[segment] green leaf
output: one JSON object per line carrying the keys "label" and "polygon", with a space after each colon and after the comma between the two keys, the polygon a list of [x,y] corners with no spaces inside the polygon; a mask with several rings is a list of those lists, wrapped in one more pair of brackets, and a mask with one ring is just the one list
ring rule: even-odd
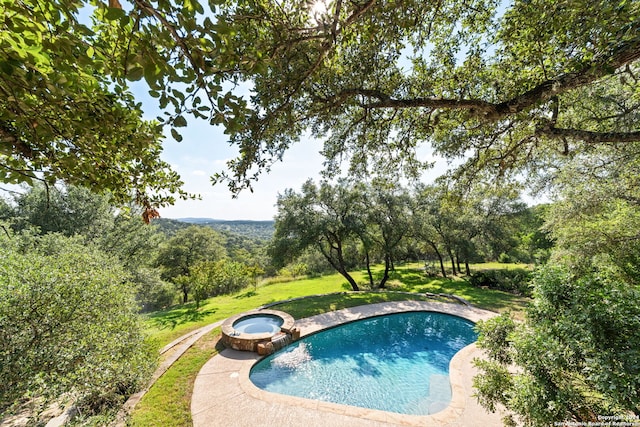
{"label": "green leaf", "polygon": [[119,8],[114,8],[108,7],[106,12],[104,16],[108,20],[118,20],[122,18],[126,15],[125,11]]}
{"label": "green leaf", "polygon": [[129,69],[127,73],[127,79],[131,80],[132,81],[137,81],[141,79],[143,77],[144,73],[144,68],[138,65],[136,65]]}
{"label": "green leaf", "polygon": [[182,135],[179,132],[172,128],[171,130],[171,134],[174,139],[178,142],[181,142],[183,139]]}
{"label": "green leaf", "polygon": [[177,127],[185,127],[187,126],[187,122],[184,116],[180,115],[176,117],[173,122],[173,125]]}

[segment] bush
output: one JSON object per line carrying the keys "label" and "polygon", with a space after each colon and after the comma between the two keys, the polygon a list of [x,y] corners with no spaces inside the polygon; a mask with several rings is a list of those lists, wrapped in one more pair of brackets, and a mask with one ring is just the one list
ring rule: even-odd
{"label": "bush", "polygon": [[637,285],[626,282],[610,271],[598,268],[579,276],[574,268],[548,265],[536,272],[532,281],[534,288],[534,299],[527,312],[525,322],[513,322],[505,315],[478,324],[480,334],[478,345],[487,352],[488,360],[477,362],[481,372],[474,380],[479,402],[490,411],[498,405],[506,406],[517,418],[519,425],[534,426],[598,424],[600,414],[610,415],[622,420],[635,420],[634,416],[640,414],[640,292]]}
{"label": "bush", "polygon": [[71,393],[85,413],[120,404],[145,382],[154,365],[156,355],[145,342],[131,285],[123,281],[125,274],[117,261],[90,247],[83,246],[79,239],[64,237],[60,235],[47,235],[42,237],[0,236],[0,361],[0,414],[7,411],[24,396],[54,398],[63,393]]}
{"label": "bush", "polygon": [[510,255],[504,252],[499,255],[498,260],[499,263],[511,263],[512,261],[512,259]]}
{"label": "bush", "polygon": [[472,273],[469,279],[469,283],[476,287],[483,287],[491,289],[495,289],[519,295],[531,296],[531,289],[530,285],[531,275],[530,271],[523,269],[510,269],[506,270],[485,270]]}
{"label": "bush", "polygon": [[137,286],[137,293],[136,298],[142,312],[155,311],[166,308],[174,304],[179,298],[174,285],[170,283],[163,281],[160,276],[158,270],[147,268],[141,268],[133,272],[133,280]]}

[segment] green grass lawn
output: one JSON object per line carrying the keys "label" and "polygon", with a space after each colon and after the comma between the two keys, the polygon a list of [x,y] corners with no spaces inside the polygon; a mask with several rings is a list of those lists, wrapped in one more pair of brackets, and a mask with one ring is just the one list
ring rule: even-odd
{"label": "green grass lawn", "polygon": [[220,331],[218,327],[199,340],[162,376],[158,380],[138,404],[129,419],[127,425],[133,427],[148,427],[152,426],[175,427],[192,426],[191,413],[190,409],[193,386],[197,374],[206,362],[223,348],[219,340]]}
{"label": "green grass lawn", "polygon": [[[197,309],[194,303],[187,304],[146,315],[148,331],[159,348],[188,332],[203,326],[226,318],[241,312],[251,310],[266,304],[305,296],[350,291],[351,288],[343,277],[336,273],[320,277],[306,278],[284,282],[268,282],[245,290],[237,294],[220,296],[206,300]],[[428,277],[424,273],[419,263],[398,266],[392,274],[387,285],[388,290],[418,293],[446,293],[458,296],[481,308],[495,311],[514,310],[518,318],[528,299],[503,292],[475,288],[462,279],[454,278],[449,279]],[[287,306],[292,311],[294,307],[307,306],[305,315],[317,314],[324,311],[377,302],[411,298],[411,296],[355,294],[348,296],[334,296],[328,299],[312,301],[306,300]],[[366,270],[352,273],[357,283],[366,284]],[[491,264],[481,264],[472,266],[473,270],[496,268]],[[381,268],[376,268],[373,275],[381,275]],[[513,268],[514,264],[496,264]],[[281,305],[275,308],[286,311],[285,306]]]}
{"label": "green grass lawn", "polygon": [[147,315],[148,332],[160,347],[161,347],[190,331],[241,312],[251,310],[266,304],[307,295],[311,295],[346,291],[351,289],[339,273],[315,278],[308,278],[285,282],[268,283],[247,289],[237,294],[220,296],[206,300],[197,309],[194,303],[184,305],[157,312]]}

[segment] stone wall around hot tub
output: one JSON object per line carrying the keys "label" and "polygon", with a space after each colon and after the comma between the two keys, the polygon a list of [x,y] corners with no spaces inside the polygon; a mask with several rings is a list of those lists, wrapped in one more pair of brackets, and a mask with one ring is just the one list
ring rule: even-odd
{"label": "stone wall around hot tub", "polygon": [[[295,320],[292,316],[285,312],[274,310],[252,310],[252,311],[241,313],[226,319],[221,328],[222,332],[222,342],[227,348],[231,348],[235,350],[257,352],[259,344],[263,344],[271,342],[272,338],[281,333],[290,334],[294,328]],[[232,328],[235,322],[245,317],[250,316],[259,315],[261,314],[272,315],[277,316],[283,319],[283,323],[278,333],[267,333],[255,334],[241,333]]]}

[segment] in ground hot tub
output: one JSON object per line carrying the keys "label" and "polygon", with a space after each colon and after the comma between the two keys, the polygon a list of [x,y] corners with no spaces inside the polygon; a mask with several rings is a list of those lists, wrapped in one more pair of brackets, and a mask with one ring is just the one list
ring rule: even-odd
{"label": "in ground hot tub", "polygon": [[222,326],[222,340],[225,345],[236,350],[251,351],[258,351],[259,344],[265,344],[281,340],[288,338],[289,343],[294,323],[293,317],[285,312],[273,310],[255,310],[231,317],[224,322]]}

